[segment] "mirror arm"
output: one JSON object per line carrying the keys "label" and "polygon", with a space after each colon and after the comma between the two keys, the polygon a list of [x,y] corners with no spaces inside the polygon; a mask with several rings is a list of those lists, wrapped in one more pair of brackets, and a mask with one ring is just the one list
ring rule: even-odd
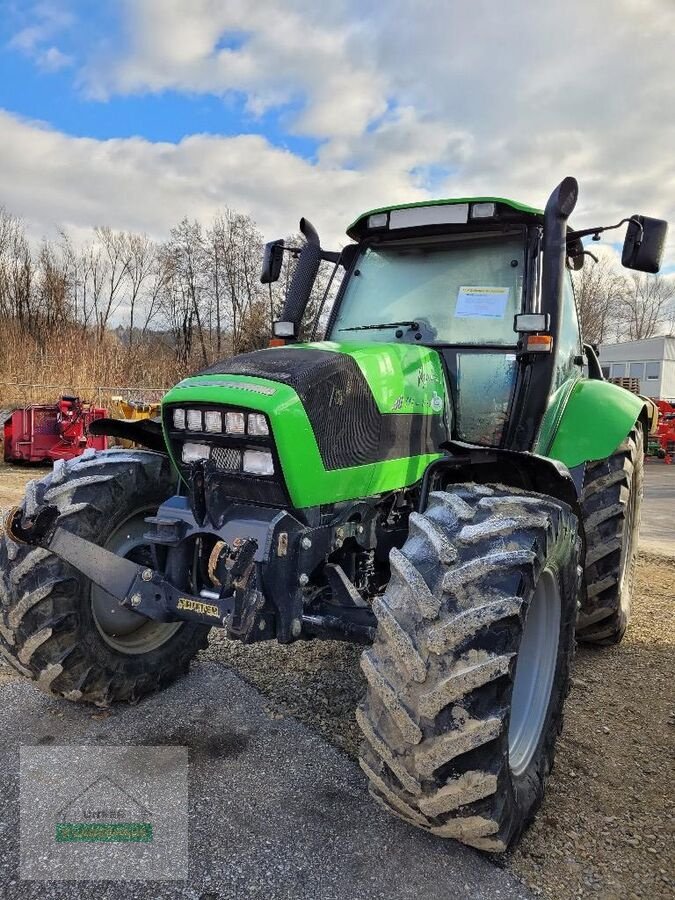
{"label": "mirror arm", "polygon": [[321,258],[322,260],[336,264],[340,261],[341,252],[337,251],[328,251],[321,249]]}
{"label": "mirror arm", "polygon": [[640,222],[633,216],[622,219],[618,224],[610,226],[603,226],[576,231],[572,231],[567,234],[566,238],[567,244],[573,241],[593,234],[593,240],[600,240],[599,235],[605,231],[617,229],[623,224],[632,222],[639,227],[642,235],[643,228]]}
{"label": "mirror arm", "polygon": [[[321,249],[320,253],[321,259],[331,263],[338,263],[341,253],[337,251],[329,251]],[[283,251],[291,254],[296,259],[302,248],[296,247],[284,246]]]}

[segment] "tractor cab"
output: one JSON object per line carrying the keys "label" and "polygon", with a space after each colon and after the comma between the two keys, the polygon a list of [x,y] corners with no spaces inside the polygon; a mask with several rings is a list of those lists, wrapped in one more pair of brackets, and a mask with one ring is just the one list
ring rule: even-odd
{"label": "tractor cab", "polygon": [[[593,348],[582,343],[570,271],[583,267],[586,252],[581,239],[628,223],[622,259],[624,266],[646,272],[658,272],[667,226],[664,221],[636,215],[612,226],[573,231],[568,222],[577,198],[577,181],[568,177],[556,188],[543,211],[505,198],[481,197],[430,201],[371,210],[358,217],[346,231],[354,241],[338,255],[321,250],[316,230],[303,218],[300,228],[307,237],[281,320],[275,324],[275,342],[295,342],[318,260],[337,260],[346,271],[326,326],[325,339],[338,345],[360,342],[415,345],[433,348],[441,358],[450,401],[449,424],[451,438],[479,445],[523,451],[549,452],[557,411],[586,369],[591,379],[603,379]],[[276,278],[284,241],[269,243],[262,271],[263,283]]]}
{"label": "tractor cab", "polygon": [[[518,368],[518,355],[527,352],[527,334],[517,330],[524,314],[539,313],[537,265],[542,237],[543,211],[493,197],[396,207],[365,213],[347,231],[359,244],[327,327],[326,338],[335,341],[363,340],[422,344],[436,348],[443,361],[453,409],[452,436],[481,445],[499,446],[504,444]],[[572,367],[580,360],[581,349],[570,279],[566,278],[565,311],[573,346],[565,352]],[[530,345],[549,353],[552,342],[544,340]],[[544,331],[545,318],[536,322]]]}

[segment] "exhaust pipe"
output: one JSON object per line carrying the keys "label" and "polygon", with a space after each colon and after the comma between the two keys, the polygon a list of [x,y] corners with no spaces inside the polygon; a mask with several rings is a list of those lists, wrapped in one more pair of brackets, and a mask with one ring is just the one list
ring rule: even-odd
{"label": "exhaust pipe", "polygon": [[280,319],[274,323],[274,332],[275,338],[282,339],[286,343],[297,340],[303,315],[309,301],[322,256],[319,235],[310,221],[303,217],[300,221],[300,230],[307,241],[300,252],[284,304]]}
{"label": "exhaust pipe", "polygon": [[567,222],[576,205],[578,194],[578,181],[572,177],[566,177],[555,189],[550,196],[545,207],[544,224],[542,281],[542,312],[550,314],[551,329],[555,340],[557,329],[561,303],[566,260],[566,244]]}

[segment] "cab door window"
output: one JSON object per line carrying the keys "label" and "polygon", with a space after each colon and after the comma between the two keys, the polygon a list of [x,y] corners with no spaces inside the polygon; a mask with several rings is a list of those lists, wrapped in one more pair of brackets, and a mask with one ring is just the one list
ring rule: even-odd
{"label": "cab door window", "polygon": [[555,369],[553,389],[555,390],[571,378],[575,378],[581,371],[578,362],[578,358],[582,353],[581,337],[574,293],[570,273],[566,271],[563,284],[563,293],[560,314],[561,318],[556,352]]}

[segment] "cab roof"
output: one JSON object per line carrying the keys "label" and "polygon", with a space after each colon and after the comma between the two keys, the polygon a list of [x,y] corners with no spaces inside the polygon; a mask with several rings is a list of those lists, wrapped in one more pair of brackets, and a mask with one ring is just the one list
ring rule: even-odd
{"label": "cab roof", "polygon": [[347,235],[357,241],[369,230],[368,223],[369,217],[381,214],[388,214],[395,210],[419,209],[448,206],[463,204],[468,205],[490,203],[495,204],[496,215],[492,219],[502,218],[499,213],[504,213],[519,216],[533,216],[539,221],[543,221],[543,210],[506,198],[483,196],[478,197],[451,198],[414,202],[382,207],[369,210],[362,214],[350,224],[346,231]]}

